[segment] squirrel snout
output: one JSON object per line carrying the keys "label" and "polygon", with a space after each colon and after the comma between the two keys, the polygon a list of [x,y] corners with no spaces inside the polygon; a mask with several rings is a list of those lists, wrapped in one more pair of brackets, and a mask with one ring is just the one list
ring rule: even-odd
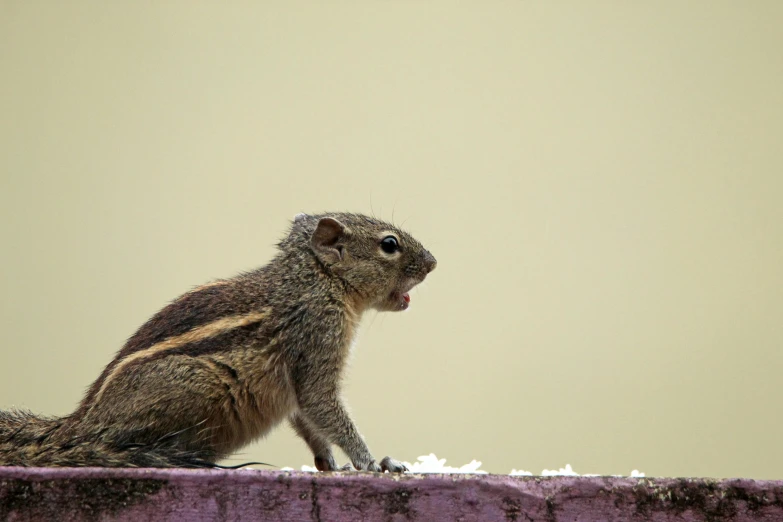
{"label": "squirrel snout", "polygon": [[432,254],[428,251],[424,249],[423,256],[423,263],[427,273],[431,272],[435,269],[437,265],[437,261]]}

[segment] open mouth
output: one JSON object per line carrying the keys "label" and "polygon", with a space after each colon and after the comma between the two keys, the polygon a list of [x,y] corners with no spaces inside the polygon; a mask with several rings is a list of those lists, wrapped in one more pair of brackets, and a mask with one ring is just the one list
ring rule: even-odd
{"label": "open mouth", "polygon": [[402,310],[406,310],[410,305],[411,300],[410,291],[419,281],[415,281],[401,290],[403,291],[396,290],[392,292],[390,296],[390,300],[393,304],[396,309]]}
{"label": "open mouth", "polygon": [[389,297],[389,299],[392,304],[394,309],[405,310],[409,307],[411,298],[408,292],[400,292],[394,291]]}

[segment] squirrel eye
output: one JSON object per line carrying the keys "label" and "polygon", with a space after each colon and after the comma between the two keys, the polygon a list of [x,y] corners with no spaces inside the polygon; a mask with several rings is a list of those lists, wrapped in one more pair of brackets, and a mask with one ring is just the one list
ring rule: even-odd
{"label": "squirrel eye", "polygon": [[399,246],[398,242],[396,238],[392,236],[387,236],[381,240],[380,246],[383,251],[388,254],[393,254],[399,250]]}

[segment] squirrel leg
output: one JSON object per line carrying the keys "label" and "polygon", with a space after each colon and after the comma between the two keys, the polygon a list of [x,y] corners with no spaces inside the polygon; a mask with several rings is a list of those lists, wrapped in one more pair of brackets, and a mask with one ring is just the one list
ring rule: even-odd
{"label": "squirrel leg", "polygon": [[306,443],[313,453],[315,466],[320,471],[336,471],[340,469],[337,465],[331,450],[331,444],[315,430],[308,423],[299,413],[295,413],[290,416],[289,420],[291,425],[296,432]]}
{"label": "squirrel leg", "polygon": [[[322,399],[310,405],[305,401],[300,401],[302,408],[301,412],[292,417],[292,423],[297,431],[312,449],[315,456],[316,466],[319,470],[324,470],[321,466],[336,466],[326,436],[332,440],[345,451],[351,460],[355,469],[378,472],[404,472],[409,469],[402,463],[387,456],[379,464],[373,458],[345,408],[339,399],[327,400]],[[319,462],[319,455],[327,456],[328,460]],[[351,468],[347,466],[339,469],[346,470]],[[328,470],[335,470],[337,467],[329,467]]]}
{"label": "squirrel leg", "polygon": [[324,438],[337,445],[347,454],[356,470],[382,471],[380,466],[374,460],[368,448],[335,391],[326,394],[322,388],[317,390],[305,389],[299,394],[300,414],[308,424]]}

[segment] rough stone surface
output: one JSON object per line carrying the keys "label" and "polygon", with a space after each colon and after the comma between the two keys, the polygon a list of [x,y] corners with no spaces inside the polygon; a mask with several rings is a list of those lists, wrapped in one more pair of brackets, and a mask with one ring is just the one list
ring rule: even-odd
{"label": "rough stone surface", "polygon": [[515,477],[491,475],[444,475],[436,474],[396,476],[366,473],[311,473],[239,470],[200,471],[137,469],[57,469],[0,467],[0,520],[119,521],[154,520],[384,521],[430,521],[435,520],[548,522],[675,521],[679,522],[760,521],[783,521],[783,481],[585,477]]}

